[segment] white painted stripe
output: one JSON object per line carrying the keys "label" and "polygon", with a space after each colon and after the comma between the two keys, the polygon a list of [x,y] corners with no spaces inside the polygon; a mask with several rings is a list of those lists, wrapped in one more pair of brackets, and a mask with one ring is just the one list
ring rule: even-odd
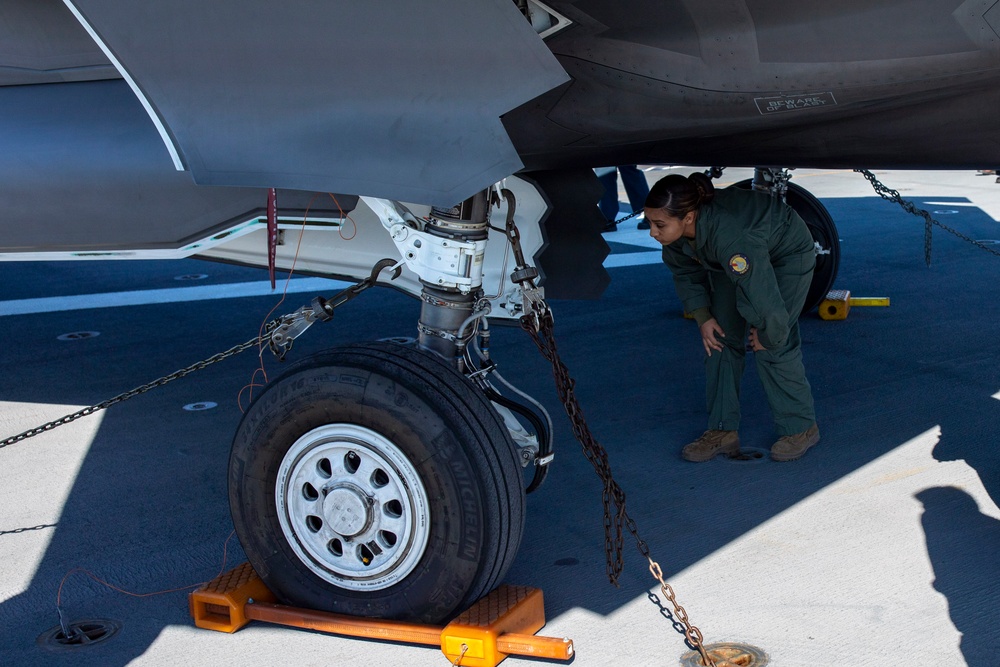
{"label": "white painted stripe", "polygon": [[995,393],[997,394],[992,395],[992,398],[999,400],[1000,400],[1000,392]]}
{"label": "white painted stripe", "polygon": [[185,166],[173,141],[163,122],[152,106],[145,94],[115,55],[100,37],[71,0],[63,0],[64,3],[119,72],[130,87],[146,111],[161,137],[177,171],[186,171]]}
{"label": "white painted stripe", "polygon": [[[151,290],[119,292],[26,299],[0,302],[0,316],[20,315],[86,309],[105,308],[248,297],[265,295],[280,296],[285,289],[280,281],[273,292],[269,281],[254,282],[237,283]],[[352,283],[322,278],[297,278],[288,283],[287,293],[313,292],[327,296],[334,290],[340,290]]]}
{"label": "white painted stripe", "polygon": [[[273,292],[268,281],[207,285],[163,289],[60,296],[14,300],[0,302],[0,317],[85,309],[108,308],[271,295],[278,296],[284,289],[281,281]],[[352,283],[337,280],[318,278],[298,278],[290,281],[287,290],[289,294],[308,292],[330,296],[330,292],[343,289]],[[604,263],[605,268],[614,268],[662,263],[661,251],[609,254]]]}
{"label": "white painted stripe", "polygon": [[654,251],[652,252],[640,252],[616,254],[610,255],[604,260],[604,268],[613,268],[631,266],[635,266],[662,263],[662,255],[661,251]]}

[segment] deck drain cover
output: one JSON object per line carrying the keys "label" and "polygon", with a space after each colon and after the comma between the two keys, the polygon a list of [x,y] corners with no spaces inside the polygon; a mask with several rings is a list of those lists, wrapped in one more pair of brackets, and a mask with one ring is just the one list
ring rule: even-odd
{"label": "deck drain cover", "polygon": [[769,450],[743,447],[737,455],[733,457],[728,457],[724,459],[725,461],[743,464],[764,462],[769,460]]}
{"label": "deck drain cover", "polygon": [[[764,651],[756,647],[746,644],[731,642],[723,642],[721,643],[705,644],[704,647],[710,656],[715,662],[717,667],[762,667],[768,664],[769,658]],[[681,667],[702,667],[701,654],[696,651],[690,651],[681,657]]]}
{"label": "deck drain cover", "polygon": [[217,407],[218,403],[207,401],[203,401],[205,402],[200,402],[188,404],[182,407],[185,411],[200,411],[212,409]]}
{"label": "deck drain cover", "polygon": [[72,332],[60,335],[56,338],[61,341],[68,341],[79,340],[96,337],[100,335],[100,333],[95,331],[79,331],[77,332]]}
{"label": "deck drain cover", "polygon": [[115,634],[121,627],[121,623],[108,619],[88,619],[69,623],[70,637],[65,634],[61,626],[56,626],[41,634],[37,639],[37,644],[46,649],[56,651],[65,651],[85,648],[107,640]]}

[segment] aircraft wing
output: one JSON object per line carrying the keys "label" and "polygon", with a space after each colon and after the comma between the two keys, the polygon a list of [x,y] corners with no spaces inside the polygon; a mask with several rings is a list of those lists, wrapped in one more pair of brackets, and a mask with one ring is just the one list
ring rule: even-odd
{"label": "aircraft wing", "polygon": [[187,168],[197,184],[346,192],[450,206],[523,166],[499,119],[502,114],[568,80],[567,75],[510,0],[436,0],[430,3],[285,1],[278,3],[184,0],[150,3],[125,3],[114,0],[68,0],[68,4],[129,81],[163,136],[178,168]]}
{"label": "aircraft wing", "polygon": [[0,232],[0,251],[26,253],[45,251],[182,248],[263,212],[268,187],[284,188],[281,210],[339,216],[353,207],[356,197],[310,201],[312,192],[360,194],[449,206],[523,167],[499,116],[567,80],[566,73],[510,0],[443,0],[430,3],[289,1],[273,3],[170,1],[149,4],[106,1],[10,0],[0,11],[0,201],[5,211]]}

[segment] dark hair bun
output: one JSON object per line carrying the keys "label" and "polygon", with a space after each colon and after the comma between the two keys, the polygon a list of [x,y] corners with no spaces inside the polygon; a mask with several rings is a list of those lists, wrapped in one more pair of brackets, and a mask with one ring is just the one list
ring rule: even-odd
{"label": "dark hair bun", "polygon": [[687,177],[698,192],[699,196],[699,206],[705,204],[709,203],[714,199],[715,191],[714,185],[708,176],[701,172],[694,172]]}
{"label": "dark hair bun", "polygon": [[714,199],[715,189],[710,179],[702,173],[695,173],[688,176],[680,174],[668,174],[653,184],[645,201],[645,208],[663,209],[672,216],[682,218],[689,212],[697,210],[701,205],[709,203]]}

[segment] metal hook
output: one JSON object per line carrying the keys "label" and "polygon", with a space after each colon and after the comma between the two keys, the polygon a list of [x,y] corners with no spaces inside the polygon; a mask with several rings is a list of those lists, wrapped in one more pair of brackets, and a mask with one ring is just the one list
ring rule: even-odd
{"label": "metal hook", "polygon": [[386,258],[377,262],[373,267],[370,276],[364,281],[370,285],[376,282],[381,272],[387,268],[394,267],[394,271],[390,280],[394,280],[400,276],[402,264],[402,260],[396,261],[390,258]]}

